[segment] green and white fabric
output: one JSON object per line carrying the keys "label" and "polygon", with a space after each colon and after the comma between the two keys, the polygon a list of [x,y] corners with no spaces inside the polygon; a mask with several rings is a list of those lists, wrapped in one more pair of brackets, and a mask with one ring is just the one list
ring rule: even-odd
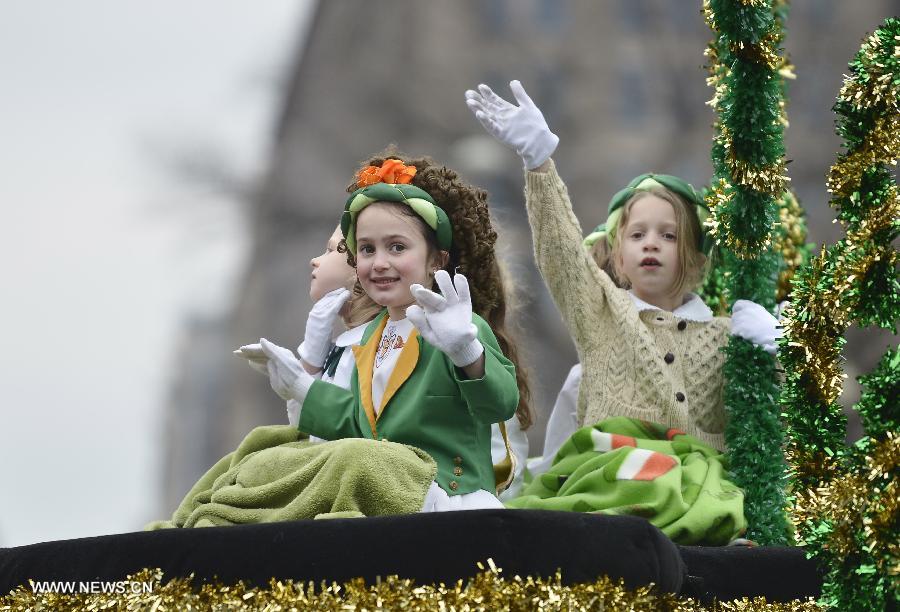
{"label": "green and white fabric", "polygon": [[679,544],[724,545],[745,531],[746,524],[743,512],[743,492],[726,478],[726,459],[723,454],[694,437],[677,430],[653,423],[622,417],[604,419],[594,427],[584,427],[576,431],[560,449],[548,471],[535,477],[519,497],[507,502],[507,507],[586,512],[615,515],[634,515],[646,518]]}

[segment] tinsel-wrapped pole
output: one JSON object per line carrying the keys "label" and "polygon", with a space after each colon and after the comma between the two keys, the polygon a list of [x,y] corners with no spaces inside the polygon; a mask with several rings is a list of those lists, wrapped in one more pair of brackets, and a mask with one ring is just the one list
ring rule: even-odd
{"label": "tinsel-wrapped pole", "polygon": [[[714,179],[707,199],[711,212],[707,225],[721,248],[726,297],[729,305],[738,299],[752,300],[770,309],[774,307],[779,260],[773,247],[774,227],[779,217],[778,201],[784,197],[786,182],[783,139],[784,115],[784,76],[791,76],[790,67],[780,52],[785,3],[771,0],[705,0],[704,15],[715,36],[707,51],[710,74],[708,81],[715,91],[711,104],[718,116],[712,154]],[[760,348],[734,336],[726,348],[725,381],[725,404],[728,418],[725,434],[732,480],[745,491],[745,513],[748,523],[748,537],[762,544],[785,544],[788,539],[788,526],[785,514],[783,430],[779,417],[775,359]]]}
{"label": "tinsel-wrapped pole", "polygon": [[826,572],[820,604],[841,611],[900,609],[900,432],[900,350],[890,347],[873,373],[859,377],[865,391],[856,407],[867,435],[852,446],[845,445],[846,421],[838,401],[844,384],[840,355],[848,325],[877,326],[895,330],[900,313],[899,255],[892,243],[900,234],[900,197],[890,166],[895,166],[900,148],[900,19],[889,19],[865,41],[853,61],[834,108],[838,116],[837,129],[846,149],[829,172],[828,185],[832,204],[846,229],[846,236],[798,271],[794,281],[792,306],[788,310],[779,354],[786,373],[782,399],[789,435],[788,451],[795,499],[792,516],[798,539]]}

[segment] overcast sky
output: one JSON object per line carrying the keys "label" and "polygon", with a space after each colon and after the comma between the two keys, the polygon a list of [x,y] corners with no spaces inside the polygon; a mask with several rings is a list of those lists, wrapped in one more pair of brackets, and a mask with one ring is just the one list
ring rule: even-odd
{"label": "overcast sky", "polygon": [[114,0],[82,0],[74,4],[36,0],[5,0],[0,21],[0,261],[0,340],[0,546],[136,530],[156,515],[160,460],[157,443],[180,325],[190,312],[203,312],[228,301],[231,284],[241,269],[246,242],[234,198],[173,173],[172,160],[192,158],[204,164],[209,159],[249,181],[264,167],[274,115],[279,108],[278,83],[295,52],[311,2],[295,0],[207,0],[125,3]]}

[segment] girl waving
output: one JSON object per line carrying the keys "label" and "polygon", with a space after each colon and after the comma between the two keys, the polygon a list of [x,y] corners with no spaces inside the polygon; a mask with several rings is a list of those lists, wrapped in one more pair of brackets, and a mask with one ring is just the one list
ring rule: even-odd
{"label": "girl waving", "polygon": [[422,508],[428,510],[500,507],[495,491],[495,472],[491,456],[491,426],[517,415],[524,426],[530,422],[525,381],[515,366],[515,349],[505,328],[505,292],[493,248],[497,236],[490,224],[485,193],[460,181],[454,172],[428,161],[393,158],[375,158],[358,173],[342,222],[348,261],[356,267],[359,288],[385,309],[367,328],[359,345],[353,348],[356,363],[349,391],[311,377],[291,352],[263,340],[273,390],[299,408],[291,420],[303,431],[328,440],[355,438],[404,443],[425,451],[436,461],[437,471]]}
{"label": "girl waving", "polygon": [[[542,114],[517,80],[509,83],[517,104],[504,100],[485,85],[466,92],[466,102],[484,128],[499,141],[515,149],[525,164],[525,198],[537,265],[576,345],[582,368],[575,425],[596,430],[571,437],[556,456],[553,468],[524,493],[533,497],[518,506],[644,514],[683,542],[727,540],[743,527],[741,492],[722,478],[725,418],[722,367],[729,334],[737,334],[774,353],[777,321],[758,304],[738,300],[731,318],[714,316],[693,290],[701,282],[706,262],[703,223],[707,211],[702,200],[684,180],[665,174],[642,174],[610,199],[606,224],[591,237],[600,249],[597,262],[582,246],[582,232],[564,185],[551,158],[559,140],[550,130]],[[573,471],[585,476],[589,462],[602,477],[589,482],[570,478]],[[721,512],[706,513],[696,522],[697,510],[719,503]],[[703,463],[703,470],[687,470],[689,456]],[[662,493],[656,488],[669,477],[675,489]],[[683,479],[670,477],[684,467]],[[701,483],[688,481],[702,471]]]}

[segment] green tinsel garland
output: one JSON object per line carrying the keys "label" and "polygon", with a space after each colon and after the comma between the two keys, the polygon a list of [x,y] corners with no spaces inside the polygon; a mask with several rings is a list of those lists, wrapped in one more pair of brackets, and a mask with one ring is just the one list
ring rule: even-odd
{"label": "green tinsel garland", "polygon": [[900,194],[889,167],[900,155],[900,20],[891,18],[866,40],[854,60],[834,108],[838,116],[838,132],[847,148],[830,171],[828,185],[839,218],[846,226],[847,236],[812,260],[794,276],[792,305],[788,310],[779,356],[787,374],[782,397],[789,438],[788,448],[795,496],[792,517],[799,540],[818,561],[825,574],[821,604],[837,610],[864,611],[900,606],[900,548],[897,536],[900,525],[900,430],[900,350],[891,347],[873,372],[859,378],[866,390],[856,406],[867,436],[852,446],[845,445],[846,420],[838,401],[844,383],[840,352],[845,342],[843,334],[852,323],[894,329],[900,314],[900,254],[891,244],[900,234]]}
{"label": "green tinsel garland", "polygon": [[696,291],[700,297],[712,311],[714,316],[727,316],[728,312],[728,306],[725,295],[725,288],[726,282],[723,268],[719,262],[722,255],[718,252],[713,255],[713,263],[710,268],[705,277],[702,286]]}
{"label": "green tinsel garland", "polygon": [[[786,183],[783,140],[784,114],[784,77],[790,76],[790,67],[780,53],[785,3],[768,0],[706,0],[703,13],[716,37],[706,52],[711,61],[709,82],[716,92],[711,104],[719,116],[712,152],[715,176],[708,199],[712,211],[708,224],[723,252],[723,273],[728,303],[747,298],[770,309],[774,306],[780,254],[773,249],[773,227],[779,216],[778,200],[783,196]],[[785,513],[783,431],[779,418],[774,357],[741,338],[733,337],[726,349],[725,380],[725,404],[729,417],[725,432],[729,454],[731,479],[745,491],[745,513],[748,523],[748,537],[765,545],[787,544],[789,531]]]}
{"label": "green tinsel garland", "polygon": [[[815,248],[814,244],[806,242],[807,236],[805,213],[795,195],[790,191],[786,191],[778,201],[780,221],[775,230],[774,251],[778,256],[779,266],[776,301],[780,303],[788,298],[791,282],[797,270],[809,260]],[[728,305],[726,297],[726,282],[721,250],[716,244],[709,256],[710,264],[703,283],[697,293],[709,307],[715,316],[728,316]],[[701,195],[705,199],[710,192],[709,188],[704,188]]]}

